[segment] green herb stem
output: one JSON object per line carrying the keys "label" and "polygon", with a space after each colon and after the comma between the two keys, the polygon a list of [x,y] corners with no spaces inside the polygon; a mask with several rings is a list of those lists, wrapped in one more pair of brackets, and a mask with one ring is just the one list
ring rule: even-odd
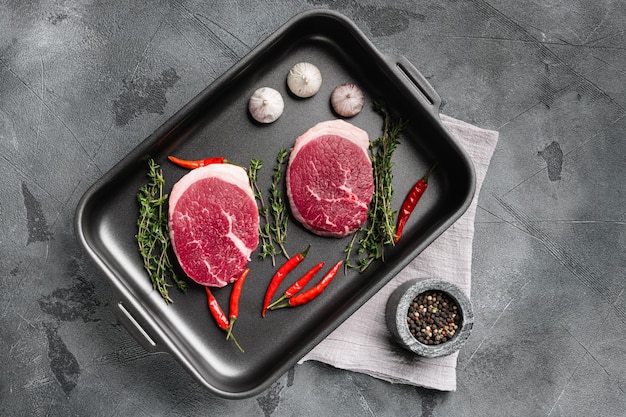
{"label": "green herb stem", "polygon": [[149,182],[140,188],[137,195],[137,199],[140,205],[137,223],[138,229],[136,237],[144,268],[150,276],[153,286],[160,294],[167,304],[172,302],[168,290],[169,285],[166,280],[169,277],[181,291],[185,292],[187,288],[186,282],[178,277],[174,271],[168,252],[171,244],[169,236],[167,213],[162,209],[168,198],[168,194],[163,194],[164,179],[160,167],[153,159],[148,159],[148,174]]}
{"label": "green herb stem", "polygon": [[[395,212],[391,205],[393,197],[393,188],[392,184],[393,176],[393,165],[392,156],[396,149],[405,124],[403,120],[393,118],[385,105],[381,102],[374,102],[374,109],[383,116],[383,126],[381,136],[370,143],[370,155],[373,170],[374,192],[368,213],[368,218],[365,226],[359,229],[344,251],[346,255],[346,268],[358,268],[360,272],[365,271],[374,260],[380,259],[384,262],[385,245],[394,244],[395,228]],[[356,255],[352,254],[358,235],[359,246]],[[355,256],[356,264],[350,260]]]}
{"label": "green herb stem", "polygon": [[285,201],[282,196],[281,186],[281,182],[283,174],[283,168],[287,161],[288,153],[287,149],[281,148],[277,156],[275,165],[273,169],[272,182],[270,186],[269,207],[274,221],[273,225],[269,228],[274,234],[274,240],[280,249],[284,256],[288,259],[290,258],[284,246],[287,234],[288,217],[288,213]]}
{"label": "green herb stem", "polygon": [[259,259],[264,259],[268,256],[270,256],[272,261],[272,266],[276,265],[275,257],[276,253],[272,236],[273,232],[272,233],[268,209],[266,205],[260,188],[258,184],[258,172],[262,167],[262,161],[257,159],[251,159],[248,175],[255,197],[259,202],[259,207],[258,209],[260,217],[264,222],[262,226],[259,222],[259,235],[261,239],[261,246],[259,254]]}

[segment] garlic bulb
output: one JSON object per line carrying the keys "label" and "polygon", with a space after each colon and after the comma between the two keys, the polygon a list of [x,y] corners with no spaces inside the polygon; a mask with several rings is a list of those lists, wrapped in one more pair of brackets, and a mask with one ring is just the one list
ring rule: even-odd
{"label": "garlic bulb", "polygon": [[290,70],[287,77],[287,84],[291,92],[298,97],[305,98],[315,95],[320,89],[322,82],[322,77],[319,69],[313,64],[306,62],[301,62],[294,65]]}
{"label": "garlic bulb", "polygon": [[248,108],[251,115],[254,119],[261,123],[272,123],[281,115],[284,109],[284,102],[280,93],[275,89],[268,87],[261,87],[253,93],[249,100]]}
{"label": "garlic bulb", "polygon": [[364,104],[364,95],[361,89],[353,83],[346,83],[336,87],[331,94],[331,105],[334,111],[339,115],[345,117],[350,117],[354,116],[360,112]]}

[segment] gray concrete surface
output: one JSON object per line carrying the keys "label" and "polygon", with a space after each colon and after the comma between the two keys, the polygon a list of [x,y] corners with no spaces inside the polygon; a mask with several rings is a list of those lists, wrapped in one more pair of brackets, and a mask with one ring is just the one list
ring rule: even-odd
{"label": "gray concrete surface", "polygon": [[[626,199],[623,168],[626,155],[626,5],[623,0],[546,0],[292,1],[206,2],[181,0],[144,2],[106,1],[0,1],[0,192],[0,414],[4,416],[380,416],[626,416],[626,301],[624,273],[626,266]],[[313,363],[294,367],[258,397],[233,402],[210,395],[168,355],[146,353],[115,320],[109,304],[112,289],[76,243],[72,222],[75,206],[83,191],[170,116],[292,15],[311,8],[334,8],[354,20],[381,51],[404,55],[423,73],[444,99],[443,113],[500,132],[500,140],[479,201],[473,267],[474,330],[459,358],[457,392],[446,393],[399,385]]]}

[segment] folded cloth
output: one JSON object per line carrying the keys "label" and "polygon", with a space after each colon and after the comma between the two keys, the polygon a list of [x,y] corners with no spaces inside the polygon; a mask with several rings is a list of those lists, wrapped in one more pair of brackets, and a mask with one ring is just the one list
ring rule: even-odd
{"label": "folded cloth", "polygon": [[471,269],[474,222],[479,193],[498,140],[498,132],[479,128],[467,123],[442,115],[442,123],[467,152],[474,165],[476,174],[476,191],[471,203],[464,214],[383,288],[302,359],[299,363],[310,360],[315,360],[343,369],[364,373],[383,380],[445,391],[456,391],[456,368],[458,353],[438,358],[421,358],[406,351],[393,341],[386,327],[385,316],[386,302],[393,290],[404,282],[419,277],[436,277],[450,281],[459,286],[469,297],[471,289]]}

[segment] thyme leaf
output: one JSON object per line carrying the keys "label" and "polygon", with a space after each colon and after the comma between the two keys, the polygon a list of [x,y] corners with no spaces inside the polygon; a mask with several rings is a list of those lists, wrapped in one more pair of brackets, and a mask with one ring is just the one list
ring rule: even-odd
{"label": "thyme leaf", "polygon": [[288,152],[285,148],[281,148],[278,153],[275,166],[273,167],[272,182],[270,186],[269,207],[271,213],[274,221],[272,226],[268,229],[273,233],[274,239],[280,250],[285,257],[289,260],[289,256],[284,246],[287,234],[288,214],[287,207],[282,195],[280,187],[283,174],[283,168],[287,160]]}
{"label": "thyme leaf", "polygon": [[140,188],[137,194],[137,199],[139,203],[139,214],[137,222],[138,231],[135,236],[143,262],[144,269],[148,272],[154,288],[158,291],[167,304],[174,301],[169,297],[168,287],[172,285],[167,282],[168,276],[181,291],[185,292],[188,284],[174,273],[173,266],[168,254],[169,248],[171,244],[169,236],[167,213],[163,208],[168,198],[168,194],[163,194],[164,179],[160,167],[151,157],[148,161],[148,174],[149,182]]}
{"label": "thyme leaf", "polygon": [[258,184],[258,171],[262,168],[263,160],[252,159],[249,166],[248,175],[255,198],[259,201],[259,207],[258,209],[260,218],[265,222],[262,226],[260,221],[259,224],[259,236],[261,240],[261,246],[258,258],[262,260],[269,256],[272,260],[272,265],[275,266],[275,256],[277,252],[275,248],[272,236],[273,234],[269,216],[269,212],[264,200],[261,190]]}
{"label": "thyme leaf", "polygon": [[[393,175],[392,171],[393,167],[392,156],[397,147],[405,125],[405,121],[392,117],[385,104],[375,100],[374,105],[375,110],[383,116],[383,126],[381,136],[370,143],[370,157],[373,169],[374,192],[368,212],[367,223],[356,232],[344,251],[346,255],[346,268],[356,268],[361,272],[365,271],[373,261],[380,259],[384,262],[385,245],[394,244],[395,229],[396,225],[395,218],[396,213],[391,206],[393,195],[393,189],[392,185]],[[355,245],[358,241],[358,248],[354,255]]]}

